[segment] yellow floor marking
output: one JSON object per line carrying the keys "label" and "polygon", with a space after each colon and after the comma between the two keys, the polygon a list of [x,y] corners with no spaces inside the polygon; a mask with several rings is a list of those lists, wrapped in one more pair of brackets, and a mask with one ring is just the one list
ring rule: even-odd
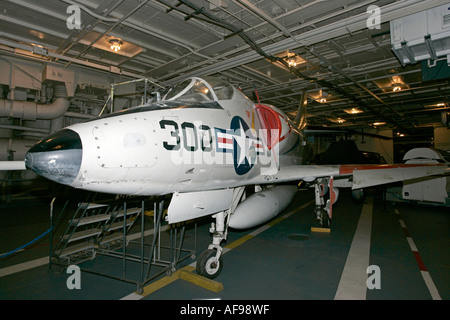
{"label": "yellow floor marking", "polygon": [[195,270],[195,267],[189,265],[175,272],[171,275],[167,276],[148,285],[143,288],[143,293],[139,295],[144,297],[162,288],[179,279],[180,278],[180,274],[183,270],[191,272],[191,271]]}
{"label": "yellow floor marking", "polygon": [[212,280],[194,273],[183,270],[180,273],[179,278],[211,291],[215,292],[219,292],[223,290],[223,284],[219,282]]}
{"label": "yellow floor marking", "polygon": [[[143,288],[143,293],[137,296],[144,297],[164,287],[181,278],[182,279],[203,287],[209,290],[216,292],[223,290],[223,284],[212,280],[213,283],[209,282],[210,279],[205,278],[191,272],[196,269],[191,264],[173,273],[171,276],[167,276],[150,284]],[[254,237],[261,232],[266,230],[269,227],[273,226],[310,205],[314,201],[311,201],[298,208],[268,223],[259,229],[261,231],[254,234],[249,234],[245,235],[224,247],[229,251],[241,245]]]}
{"label": "yellow floor marking", "polygon": [[252,235],[248,234],[240,238],[226,246],[224,247],[230,250],[235,248],[241,245],[247,241],[254,237],[254,235]]}
{"label": "yellow floor marking", "polygon": [[331,232],[330,228],[325,228],[311,227],[311,232],[316,232],[329,233]]}
{"label": "yellow floor marking", "polygon": [[285,219],[285,217],[283,216],[280,217],[268,223],[267,224],[267,225],[271,226],[275,226],[273,225],[277,224]]}

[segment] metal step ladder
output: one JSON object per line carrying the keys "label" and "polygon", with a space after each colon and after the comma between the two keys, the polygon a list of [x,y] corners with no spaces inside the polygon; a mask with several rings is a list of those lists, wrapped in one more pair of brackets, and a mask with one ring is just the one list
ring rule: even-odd
{"label": "metal step ladder", "polygon": [[135,207],[127,209],[125,205],[111,213],[111,217],[104,226],[102,232],[98,238],[98,244],[99,248],[106,249],[110,250],[114,248],[115,249],[122,247],[124,234],[126,235],[133,225],[139,215],[142,211],[142,208]]}
{"label": "metal step ladder", "polygon": [[[195,259],[197,249],[196,244],[197,223],[194,224],[194,250],[187,250],[183,248],[186,227],[186,223],[172,225],[166,224],[162,230],[165,198],[154,198],[150,199],[133,197],[120,200],[105,200],[94,203],[81,203],[74,209],[75,213],[68,223],[67,229],[60,238],[60,241],[54,250],[52,238],[55,229],[62,217],[68,217],[63,214],[68,207],[69,199],[57,217],[56,222],[53,224],[53,204],[56,198],[51,201],[50,227],[51,225],[49,253],[49,270],[53,270],[51,266],[66,267],[72,264],[78,264],[98,257],[101,266],[106,262],[101,257],[120,259],[122,263],[113,263],[116,261],[108,260],[111,268],[98,269],[95,262],[81,265],[80,270],[137,285],[137,293],[142,293],[145,285],[150,282],[165,274],[170,275],[176,270],[177,265],[189,258]],[[145,227],[145,208],[150,206],[148,202],[153,202],[153,222],[147,231]],[[131,229],[136,222],[136,229],[140,228],[140,232]],[[171,245],[162,245],[163,239]],[[154,271],[153,267],[160,268]]]}
{"label": "metal step ladder", "polygon": [[123,235],[127,233],[135,222],[137,217],[141,212],[141,208],[134,208],[126,209],[126,203],[119,204],[97,203],[85,203],[79,204],[75,214],[69,222],[67,227],[52,255],[53,261],[63,265],[77,264],[85,261],[94,259],[98,250],[105,249],[118,248],[122,246],[123,242]]}

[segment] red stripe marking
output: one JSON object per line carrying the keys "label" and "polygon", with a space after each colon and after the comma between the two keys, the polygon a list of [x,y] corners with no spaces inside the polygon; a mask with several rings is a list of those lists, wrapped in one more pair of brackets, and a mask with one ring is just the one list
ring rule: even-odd
{"label": "red stripe marking", "polygon": [[232,143],[232,139],[223,138],[219,137],[218,139],[219,143],[231,144]]}
{"label": "red stripe marking", "polygon": [[406,237],[410,237],[411,239],[411,237],[408,232],[406,228],[402,228]]}
{"label": "red stripe marking", "polygon": [[420,270],[423,271],[427,271],[427,270],[421,258],[419,253],[417,251],[413,251],[414,256],[416,260]]}
{"label": "red stripe marking", "polygon": [[385,169],[400,168],[417,167],[438,166],[444,166],[440,164],[383,164],[381,165],[340,165],[340,169],[339,174],[342,175],[347,174],[351,174],[356,170],[364,170]]}

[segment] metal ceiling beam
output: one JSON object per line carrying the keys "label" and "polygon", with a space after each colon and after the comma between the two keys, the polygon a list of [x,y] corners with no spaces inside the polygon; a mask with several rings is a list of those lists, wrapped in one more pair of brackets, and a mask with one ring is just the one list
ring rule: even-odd
{"label": "metal ceiling beam", "polygon": [[[196,49],[186,44],[173,39],[167,34],[163,34],[139,25],[135,23],[131,18],[129,21],[124,20],[124,17],[120,18],[115,18],[104,15],[99,15],[92,11],[86,7],[71,0],[61,0],[69,4],[76,4],[89,15],[104,22],[112,22],[117,23],[122,20],[121,24],[149,35],[186,49],[191,53],[205,59],[212,60],[210,57],[198,53]],[[57,18],[64,21],[68,18],[63,15],[59,15],[58,13],[45,9],[37,5],[31,4],[22,0],[9,0],[18,5],[24,6],[35,11]],[[69,35],[64,35],[60,33],[56,33],[51,30],[42,30],[42,31],[65,39],[69,37]],[[172,54],[144,45],[140,45],[146,48],[169,56]],[[24,26],[26,22],[15,19],[15,21],[10,21],[22,26]],[[93,29],[101,33],[105,33],[105,30],[101,30],[97,27]],[[32,29],[39,30],[40,26],[33,26]],[[65,54],[69,50],[65,49],[61,54]],[[181,57],[171,56],[175,59],[179,59]],[[73,46],[73,42],[69,49]],[[110,13],[109,9],[107,13]]]}
{"label": "metal ceiling beam", "polygon": [[291,35],[290,31],[287,29],[282,25],[275,20],[273,19],[267,14],[249,1],[247,0],[237,0],[235,1],[243,7],[255,14],[276,28],[283,33],[286,37],[290,37]]}
{"label": "metal ceiling beam", "polygon": [[[307,45],[311,45],[362,30],[367,28],[367,23],[368,13],[363,13],[314,29],[267,46],[261,48],[269,54],[274,54],[288,50],[290,50]],[[387,5],[381,8],[381,17],[382,23],[386,22],[435,7],[449,2],[447,0],[425,1],[421,0],[404,0]],[[261,57],[257,52],[251,51],[223,61],[218,62],[213,65],[198,69],[166,81],[171,84],[178,82],[183,78],[196,75],[207,75],[259,60]]]}
{"label": "metal ceiling beam", "polygon": [[320,54],[313,48],[309,48],[309,52],[318,58],[329,67],[352,82],[352,83],[363,90],[382,104],[394,113],[400,117],[403,118],[403,114],[402,114],[393,108],[366,87],[359,82],[351,76],[347,74],[342,70],[334,65],[324,57]]}
{"label": "metal ceiling beam", "polygon": [[[292,28],[290,32],[298,31],[299,29],[314,26],[315,23],[323,20],[331,19],[339,15],[345,14],[358,9],[362,7],[367,6],[376,1],[374,0],[367,0],[362,2],[358,2],[351,6],[345,8],[340,11],[336,11],[319,18],[308,21],[303,23],[299,26]],[[246,45],[230,50],[225,53],[215,57],[216,61],[220,61],[232,55],[238,55],[239,53],[248,49]],[[283,18],[290,15],[302,10],[313,6],[318,3],[325,1],[323,0],[317,0],[310,3],[301,6],[277,17],[277,19]],[[281,35],[277,32],[266,38],[256,40],[255,43],[260,44],[272,40],[277,37]],[[199,49],[199,51],[205,50],[209,48],[219,44],[222,40],[215,42],[210,44]],[[268,22],[261,22],[261,23],[243,31],[248,32],[252,30],[261,27]],[[162,76],[162,80],[171,79],[175,75],[169,73],[168,75]],[[202,66],[202,64],[194,64],[191,69],[194,69],[198,67]],[[183,70],[183,72],[189,72],[189,70]]]}
{"label": "metal ceiling beam", "polygon": [[81,56],[88,50],[97,42],[104,36],[108,34],[137,11],[141,8],[146,5],[146,3],[150,0],[144,0],[144,1],[140,3],[132,10],[122,17],[116,22],[106,31],[102,34],[101,34],[93,41],[83,50],[74,58],[78,58]]}
{"label": "metal ceiling beam", "polygon": [[[60,60],[69,62],[99,70],[113,73],[134,78],[142,78],[142,75],[126,71],[118,68],[114,68],[111,66],[107,66],[87,61],[69,57],[50,51],[43,52],[42,54],[38,54],[34,53],[36,47],[32,45],[23,44],[8,40],[0,38],[0,45],[3,45],[12,48],[15,54],[18,54],[16,49],[23,50],[28,53],[27,58],[33,59],[35,58],[39,59],[45,57],[56,58]],[[149,78],[149,80],[156,81],[156,80]],[[2,32],[0,32],[0,37],[2,36]],[[40,50],[44,50],[39,48]]]}
{"label": "metal ceiling beam", "polygon": [[[98,25],[104,21],[101,17],[97,17],[95,22],[89,24],[81,30],[74,30],[78,34],[74,37],[72,37],[63,42],[58,49],[57,52],[63,54],[67,53],[71,48],[78,44],[81,39],[91,31]],[[107,16],[119,6],[121,5],[124,0],[118,0],[110,7],[105,7],[103,11],[104,12],[104,16]]]}

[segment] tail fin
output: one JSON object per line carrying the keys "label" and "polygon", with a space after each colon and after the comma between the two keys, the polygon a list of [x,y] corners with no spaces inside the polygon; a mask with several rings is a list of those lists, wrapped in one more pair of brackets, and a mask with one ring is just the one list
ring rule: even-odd
{"label": "tail fin", "polygon": [[307,88],[305,87],[303,91],[301,99],[299,105],[294,123],[300,131],[304,129],[306,127],[307,123]]}

